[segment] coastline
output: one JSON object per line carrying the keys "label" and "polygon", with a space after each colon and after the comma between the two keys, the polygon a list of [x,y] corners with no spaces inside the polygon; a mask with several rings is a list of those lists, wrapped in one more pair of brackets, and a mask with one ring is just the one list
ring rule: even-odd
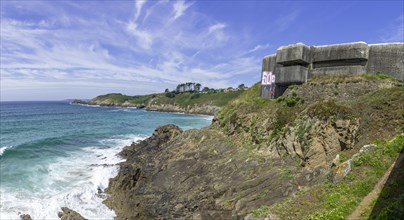
{"label": "coastline", "polygon": [[[388,81],[365,81],[361,83],[355,82],[355,90],[343,89],[352,85],[350,81],[338,84],[338,89],[345,92],[341,97],[339,92],[330,92],[327,87],[335,88],[334,81],[320,86],[314,83],[303,85],[285,93],[285,98],[276,102],[268,101],[257,103],[253,98],[259,95],[259,85],[255,86],[240,98],[240,102],[233,102],[226,106],[210,126],[198,129],[183,131],[173,124],[157,127],[152,135],[141,141],[125,147],[119,154],[125,161],[120,163],[118,174],[110,180],[105,192],[109,196],[102,202],[116,213],[117,219],[252,219],[271,216],[285,218],[289,213],[282,210],[269,211],[268,207],[277,207],[284,204],[299,208],[301,203],[288,204],[288,198],[295,198],[302,202],[311,197],[313,192],[327,193],[330,181],[336,186],[341,183],[337,171],[345,164],[373,143],[378,138],[386,140],[393,138],[395,132],[393,128],[381,135],[378,131],[381,123],[385,127],[397,128],[401,120],[399,113],[389,109],[400,109],[401,104],[398,100],[402,95],[402,86],[391,85]],[[358,185],[364,182],[373,181],[380,176],[369,178],[352,178]],[[290,100],[290,96],[304,100],[289,106],[284,99]],[[312,216],[318,209],[305,209],[301,216]],[[359,165],[351,172],[358,173],[368,169],[367,165]],[[176,112],[163,105],[157,105],[156,111]],[[354,109],[360,108],[375,114],[371,117],[366,114],[358,114]],[[394,157],[385,156],[387,166]],[[344,193],[337,187],[332,189],[334,193]],[[362,194],[354,194],[358,201],[363,198]],[[311,92],[314,86],[318,92],[315,97]],[[318,211],[328,213],[328,208],[322,208]],[[269,115],[275,115],[274,120],[267,120]],[[303,189],[311,194],[297,193]],[[322,201],[314,201],[318,206],[322,206]],[[340,162],[340,154],[347,157]],[[324,95],[330,99],[323,102]],[[337,99],[340,103],[334,103],[333,98]],[[372,85],[372,90],[378,93],[367,90]],[[360,136],[365,133],[373,136]],[[189,107],[181,109],[191,111]],[[352,203],[350,209],[357,205]],[[369,152],[376,155],[380,152]],[[352,107],[344,106],[349,103]],[[112,105],[116,107],[128,107]]]}
{"label": "coastline", "polygon": [[221,107],[210,105],[201,105],[203,106],[197,105],[191,106],[181,107],[177,105],[168,104],[156,105],[126,105],[111,103],[107,104],[103,103],[95,103],[79,100],[75,100],[69,103],[72,105],[78,105],[90,107],[103,107],[120,108],[124,108],[143,109],[147,111],[165,112],[172,113],[189,114],[207,116],[213,116],[217,114]]}

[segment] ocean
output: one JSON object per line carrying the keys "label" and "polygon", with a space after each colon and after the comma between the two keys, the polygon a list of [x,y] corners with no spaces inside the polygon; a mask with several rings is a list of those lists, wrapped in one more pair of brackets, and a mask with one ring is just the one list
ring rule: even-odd
{"label": "ocean", "polygon": [[149,112],[139,109],[72,105],[66,101],[58,102],[1,102],[0,109],[0,219],[19,219],[19,214],[29,214],[34,219],[56,219],[61,207],[65,206],[78,212],[86,218],[99,219],[112,219],[116,214],[102,203],[107,195],[98,192],[104,190],[108,185],[108,180],[116,175],[118,171],[118,163],[123,160],[116,155],[123,147],[150,136],[158,125],[175,124],[185,130],[207,126],[211,123],[212,117],[208,116],[155,112]]}

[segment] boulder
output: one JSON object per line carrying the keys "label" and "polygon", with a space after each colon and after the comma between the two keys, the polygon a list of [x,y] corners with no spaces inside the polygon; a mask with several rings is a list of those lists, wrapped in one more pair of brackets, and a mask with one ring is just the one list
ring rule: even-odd
{"label": "boulder", "polygon": [[62,211],[58,213],[59,218],[62,220],[86,220],[85,218],[80,215],[80,214],[73,210],[66,207],[61,207]]}
{"label": "boulder", "polygon": [[21,220],[32,220],[31,216],[28,214],[24,214],[20,215]]}

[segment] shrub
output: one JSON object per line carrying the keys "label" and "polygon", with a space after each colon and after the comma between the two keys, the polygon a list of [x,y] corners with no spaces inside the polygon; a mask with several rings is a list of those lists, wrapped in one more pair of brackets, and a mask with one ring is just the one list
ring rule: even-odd
{"label": "shrub", "polygon": [[173,92],[169,92],[164,95],[169,98],[173,98],[177,95]]}

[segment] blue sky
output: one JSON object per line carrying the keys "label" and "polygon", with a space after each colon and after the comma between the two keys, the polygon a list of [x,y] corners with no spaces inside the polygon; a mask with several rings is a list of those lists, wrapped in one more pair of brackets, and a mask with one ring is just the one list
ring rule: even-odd
{"label": "blue sky", "polygon": [[161,92],[166,88],[174,89],[177,84],[191,81],[200,83],[204,86],[222,88],[244,83],[249,86],[259,81],[263,56],[275,53],[277,48],[284,45],[300,42],[310,45],[317,45],[364,41],[370,43],[403,42],[404,1],[343,1],[337,2],[305,1],[239,1],[1,1],[1,100],[58,100],[72,98],[91,98],[101,94],[116,92],[133,95]]}

